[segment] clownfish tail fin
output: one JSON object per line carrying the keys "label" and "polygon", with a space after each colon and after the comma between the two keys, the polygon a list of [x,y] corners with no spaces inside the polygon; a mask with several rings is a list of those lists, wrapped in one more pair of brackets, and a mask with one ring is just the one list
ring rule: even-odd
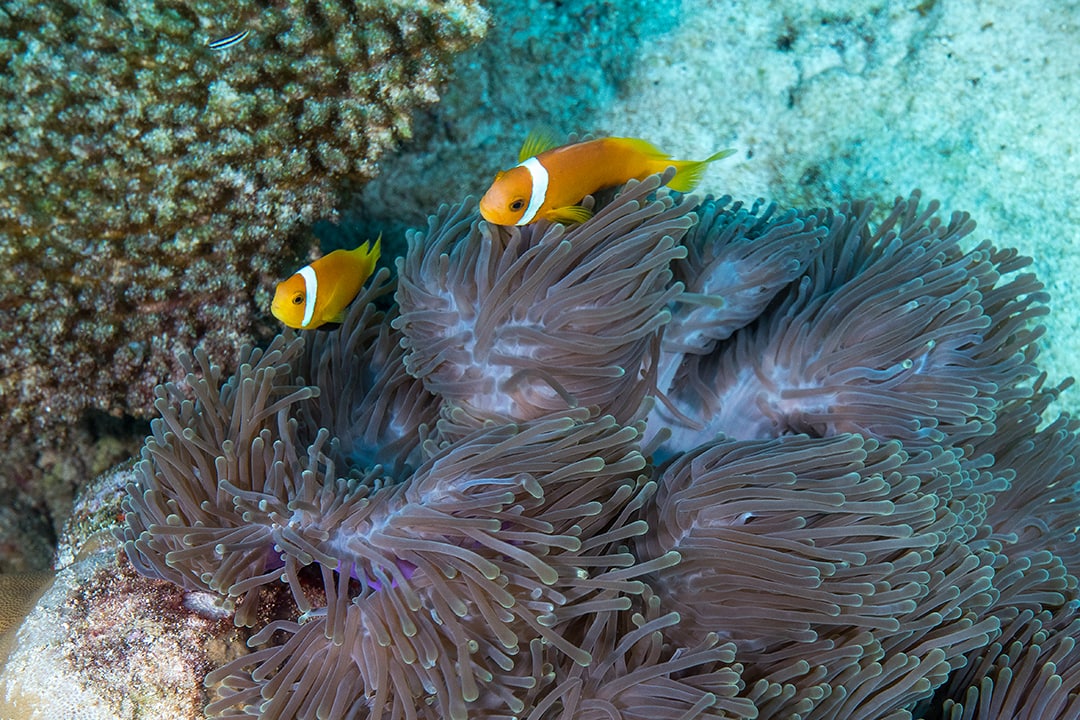
{"label": "clownfish tail fin", "polygon": [[701,161],[673,161],[669,163],[675,166],[677,171],[675,177],[667,184],[671,189],[680,192],[689,192],[697,186],[705,170],[710,163],[732,155],[737,151],[733,147],[718,152]]}

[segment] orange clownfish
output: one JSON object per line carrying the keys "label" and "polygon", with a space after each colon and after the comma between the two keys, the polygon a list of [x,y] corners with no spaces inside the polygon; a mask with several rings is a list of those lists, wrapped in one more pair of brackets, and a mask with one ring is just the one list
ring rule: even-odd
{"label": "orange clownfish", "polygon": [[300,329],[313,329],[329,322],[342,322],[346,308],[358,294],[363,284],[373,272],[380,254],[381,234],[372,247],[368,241],[353,250],[336,250],[316,260],[277,285],[271,308],[272,314],[287,326]]}
{"label": "orange clownfish", "polygon": [[559,146],[544,134],[532,133],[526,140],[519,154],[519,165],[498,174],[480,202],[480,213],[487,222],[502,225],[526,225],[541,219],[566,223],[580,223],[591,217],[591,211],[578,204],[585,196],[598,190],[623,184],[631,179],[642,179],[674,166],[678,172],[668,184],[674,191],[687,192],[695,188],[707,164],[733,154],[733,149],[723,150],[702,161],[675,160],[643,139],[611,137]]}

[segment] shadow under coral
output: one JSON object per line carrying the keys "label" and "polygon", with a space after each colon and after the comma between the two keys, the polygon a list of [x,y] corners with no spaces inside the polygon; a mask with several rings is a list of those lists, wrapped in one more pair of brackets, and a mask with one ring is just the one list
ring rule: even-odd
{"label": "shadow under coral", "polygon": [[[281,335],[265,350],[246,348],[231,379],[197,349],[184,383],[160,387],[156,419],[126,505],[125,548],[139,572],[223,597],[240,625],[262,625],[248,644],[255,649],[206,676],[217,695],[207,709],[214,718],[598,718],[966,718],[1075,716],[1080,674],[1067,671],[1078,631],[1075,536],[1076,424],[1067,417],[1041,428],[1041,416],[1061,388],[1046,388],[1034,362],[1045,295],[1016,252],[960,243],[974,225],[963,213],[943,222],[913,194],[876,225],[866,204],[807,212],[670,194],[655,177],[630,183],[580,226],[496,227],[480,221],[471,202],[442,207],[410,241],[394,282],[382,271],[336,331]],[[258,612],[264,592],[287,587],[296,611],[266,622]]]}

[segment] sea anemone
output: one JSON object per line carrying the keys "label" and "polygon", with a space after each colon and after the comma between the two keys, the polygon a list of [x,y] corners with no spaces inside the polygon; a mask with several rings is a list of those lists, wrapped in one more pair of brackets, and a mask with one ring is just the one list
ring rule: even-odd
{"label": "sea anemone", "polygon": [[387,270],[381,269],[350,307],[341,328],[334,332],[311,333],[307,336],[304,351],[293,369],[300,383],[310,383],[319,389],[317,400],[298,406],[300,439],[305,444],[313,443],[320,428],[327,428],[331,438],[326,451],[340,472],[380,465],[393,477],[404,477],[418,464],[421,441],[427,429],[435,424],[438,414],[438,400],[425,390],[421,382],[406,372],[402,359],[404,351],[400,335],[390,327],[397,314],[397,304],[385,310],[376,306],[395,290]]}
{"label": "sea anemone", "polygon": [[1043,418],[1065,384],[1048,389],[1034,362],[1045,295],[1016,252],[959,244],[974,226],[963,213],[944,223],[914,194],[874,226],[866,203],[808,212],[681,196],[662,187],[667,174],[632,183],[592,205],[595,217],[574,228],[542,222],[520,229],[487,225],[469,202],[439,208],[424,233],[412,233],[395,282],[380,272],[337,329],[281,336],[264,350],[246,348],[230,380],[200,351],[185,359],[186,381],[159,389],[158,410],[126,507],[125,550],[139,572],[219,596],[241,625],[259,626],[246,653],[209,673],[217,718],[482,718],[666,720],[700,718],[984,718],[1035,708],[1062,719],[1075,710],[1080,674],[1068,671],[1078,634],[1075,536],[1077,423]]}
{"label": "sea anemone", "polygon": [[[132,485],[124,505],[126,524],[121,536],[130,561],[142,574],[170,581],[187,589],[218,593],[227,599],[227,607],[237,607],[236,624],[252,625],[256,603],[244,601],[249,592],[282,576],[290,578],[297,602],[306,605],[296,577],[299,566],[312,562],[299,548],[295,525],[290,523],[291,510],[280,514],[298,493],[309,493],[301,475],[316,472],[317,453],[308,454],[296,440],[297,422],[289,417],[291,406],[316,395],[318,390],[292,383],[290,367],[302,351],[303,341],[294,336],[278,336],[265,350],[244,347],[235,376],[223,383],[221,369],[200,351],[179,359],[188,372],[184,384],[169,383],[159,387],[156,405],[161,417],[154,420],[139,463],[140,481]],[[271,500],[274,505],[252,511],[244,499]],[[299,533],[314,530],[309,526],[299,526]]]}
{"label": "sea anemone", "polygon": [[668,391],[683,354],[708,354],[716,345],[758,317],[778,293],[805,272],[828,230],[824,211],[806,213],[792,209],[779,214],[777,204],[759,201],[748,207],[726,195],[720,199],[707,198],[693,209],[698,220],[683,240],[688,256],[673,263],[675,278],[685,286],[672,310],[672,320],[665,329],[663,339],[664,361],[668,370],[660,373],[659,390]]}
{"label": "sea anemone", "polygon": [[1046,313],[1041,285],[1030,275],[1020,275],[1005,284],[998,280],[1030,263],[1011,250],[999,251],[984,243],[965,253],[959,242],[975,228],[967,214],[955,213],[947,224],[936,218],[937,202],[921,210],[918,194],[901,201],[876,229],[868,224],[872,208],[866,204],[845,205],[829,218],[830,235],[811,267],[760,319],[707,356],[690,356],[684,369],[685,381],[668,396],[676,411],[658,417],[676,433],[667,452],[683,451],[717,436],[760,438],[802,432],[818,436],[850,431],[918,444],[952,444],[993,432],[995,409],[1035,373],[1032,360],[1038,330],[1029,329],[1030,320]]}
{"label": "sea anemone", "polygon": [[[815,717],[877,717],[921,699],[942,682],[971,646],[982,647],[999,627],[996,619],[982,617],[991,600],[991,554],[972,552],[955,526],[972,520],[953,511],[947,502],[951,487],[929,488],[945,477],[958,484],[965,476],[956,456],[940,450],[906,453],[898,442],[883,443],[858,435],[844,434],[822,439],[796,435],[766,440],[725,440],[683,454],[663,471],[656,501],[649,509],[650,532],[639,541],[642,558],[676,550],[683,562],[658,574],[657,592],[682,618],[670,634],[683,642],[711,631],[736,642],[748,682],[759,679],[780,684],[794,675],[806,675],[801,682],[830,691],[815,708]],[[795,712],[807,698],[795,694],[786,712]],[[888,679],[872,675],[872,668],[891,668]],[[858,692],[860,682],[871,682],[874,692]]]}
{"label": "sea anemone", "polygon": [[682,285],[672,282],[671,262],[687,255],[679,240],[695,222],[692,203],[676,204],[667,194],[649,198],[670,175],[627,184],[617,201],[599,210],[589,222],[574,228],[542,221],[519,229],[479,223],[471,202],[443,208],[431,218],[427,235],[412,232],[407,256],[399,260],[398,301],[402,309],[394,325],[402,331],[407,349],[405,364],[410,373],[423,380],[427,389],[476,418],[503,421],[532,418],[578,406],[593,406],[626,422],[635,417],[650,386],[642,377],[651,365],[650,348],[671,316],[668,306],[680,296]]}

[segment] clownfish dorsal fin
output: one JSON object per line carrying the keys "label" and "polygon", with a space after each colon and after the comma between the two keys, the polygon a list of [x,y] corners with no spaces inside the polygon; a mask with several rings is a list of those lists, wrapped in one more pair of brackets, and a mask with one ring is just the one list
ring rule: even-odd
{"label": "clownfish dorsal fin", "polygon": [[529,132],[523,143],[519,152],[518,161],[522,162],[528,158],[533,157],[553,148],[557,147],[561,144],[559,139],[553,131],[547,128],[536,128]]}
{"label": "clownfish dorsal fin", "polygon": [[589,209],[579,205],[572,205],[553,209],[544,214],[545,219],[555,222],[559,222],[565,224],[578,224],[583,223],[592,217],[593,213]]}
{"label": "clownfish dorsal fin", "polygon": [[625,147],[639,154],[652,159],[667,159],[671,157],[649,142],[639,138],[610,138],[609,140]]}

